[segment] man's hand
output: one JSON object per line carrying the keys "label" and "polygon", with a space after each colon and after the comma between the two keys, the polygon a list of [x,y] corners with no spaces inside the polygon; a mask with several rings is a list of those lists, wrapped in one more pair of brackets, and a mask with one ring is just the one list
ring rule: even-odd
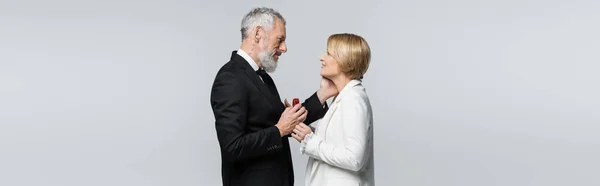
{"label": "man's hand", "polygon": [[[301,115],[299,119],[299,122],[304,122],[306,120],[307,116],[307,114],[303,114],[305,115]],[[287,97],[285,100],[284,98],[284,105],[287,109],[287,107],[292,107],[292,105],[287,101]]]}
{"label": "man's hand", "polygon": [[325,104],[325,101],[330,98],[338,94],[339,93],[336,87],[332,81],[324,77],[323,76],[320,85],[320,87],[317,92],[317,95],[321,103],[321,104]]}
{"label": "man's hand", "polygon": [[305,124],[303,123],[299,123],[301,124],[296,125],[294,131],[293,129],[292,137],[296,139],[298,142],[302,142],[303,139],[304,141],[305,136],[311,133],[312,133],[312,129]]}
{"label": "man's hand", "polygon": [[292,106],[287,100],[287,98],[285,98],[284,101],[284,105],[287,109],[287,107],[291,107]]}
{"label": "man's hand", "polygon": [[305,118],[306,120],[307,114],[307,110],[300,104],[297,105],[293,107],[286,107],[286,108],[282,114],[278,122],[275,126],[279,129],[280,134],[282,137],[291,133],[297,124],[304,121]]}

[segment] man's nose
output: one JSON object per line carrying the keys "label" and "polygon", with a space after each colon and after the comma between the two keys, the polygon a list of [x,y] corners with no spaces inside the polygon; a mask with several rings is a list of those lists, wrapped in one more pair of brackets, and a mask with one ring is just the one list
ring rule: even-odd
{"label": "man's nose", "polygon": [[285,42],[283,42],[280,46],[279,50],[283,53],[287,52],[287,46]]}

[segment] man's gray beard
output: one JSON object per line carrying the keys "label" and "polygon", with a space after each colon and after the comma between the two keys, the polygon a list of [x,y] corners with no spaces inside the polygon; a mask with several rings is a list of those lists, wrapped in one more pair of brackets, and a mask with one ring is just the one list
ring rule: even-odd
{"label": "man's gray beard", "polygon": [[271,73],[275,71],[277,67],[277,62],[273,56],[275,54],[275,50],[271,51],[264,51],[259,53],[259,59],[262,65],[262,67],[266,72]]}

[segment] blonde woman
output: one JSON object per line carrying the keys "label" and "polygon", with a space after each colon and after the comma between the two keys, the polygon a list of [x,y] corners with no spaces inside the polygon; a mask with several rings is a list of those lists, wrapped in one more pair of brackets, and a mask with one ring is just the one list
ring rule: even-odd
{"label": "blonde woman", "polygon": [[373,123],[371,106],[365,89],[361,83],[361,79],[368,69],[370,61],[370,49],[365,39],[360,36],[352,34],[334,34],[329,37],[327,43],[327,51],[320,59],[322,67],[320,74],[325,78],[331,80],[339,92],[333,101],[325,115],[314,128],[314,131],[303,123],[297,125],[292,136],[301,143],[301,152],[309,157],[306,171],[305,184],[311,186],[374,186],[373,153]]}

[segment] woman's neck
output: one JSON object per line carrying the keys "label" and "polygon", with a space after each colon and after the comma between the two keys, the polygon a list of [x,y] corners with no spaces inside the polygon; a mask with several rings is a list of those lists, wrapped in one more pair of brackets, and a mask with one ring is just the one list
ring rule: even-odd
{"label": "woman's neck", "polygon": [[334,83],[338,91],[338,93],[342,91],[342,89],[353,79],[351,79],[344,75],[340,75],[330,80]]}

